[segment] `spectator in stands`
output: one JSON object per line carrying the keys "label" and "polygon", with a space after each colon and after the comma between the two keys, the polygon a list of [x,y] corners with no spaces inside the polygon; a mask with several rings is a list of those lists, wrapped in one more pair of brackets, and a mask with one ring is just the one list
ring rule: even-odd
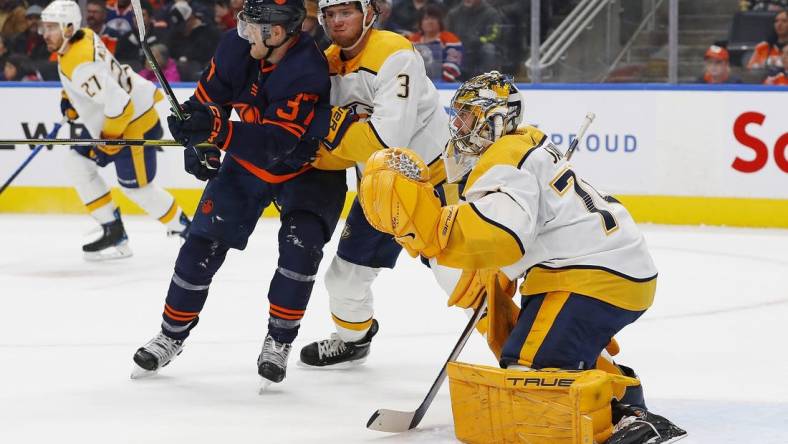
{"label": "spectator in stands", "polygon": [[[0,66],[4,67],[7,59],[10,54],[8,48],[6,47],[4,38],[0,34]],[[3,72],[0,72],[0,81],[5,80]]]}
{"label": "spectator in stands", "polygon": [[20,54],[11,54],[6,60],[4,66],[4,76],[6,81],[40,81],[42,80],[41,76],[34,67],[32,61],[27,56]]}
{"label": "spectator in stands", "polygon": [[[181,79],[175,60],[170,57],[168,49],[164,44],[157,43],[150,46],[151,51],[157,63],[161,69],[165,79],[171,82],[179,82]],[[157,78],[147,62],[146,63],[145,67],[139,71],[140,76],[153,82],[157,82]]]}
{"label": "spectator in stands", "polygon": [[418,27],[419,17],[420,13],[425,6],[435,4],[435,0],[403,0],[398,3],[397,7],[392,9],[391,18],[402,26],[406,32],[406,37],[411,33],[416,31]]}
{"label": "spectator in stands", "polygon": [[231,8],[229,0],[216,0],[214,7],[214,21],[218,31],[223,32],[236,27],[238,22],[236,20],[237,12]]}
{"label": "spectator in stands", "polygon": [[727,49],[716,45],[711,45],[704,54],[705,66],[704,74],[699,78],[698,83],[714,84],[733,83],[742,83],[741,79],[735,76],[730,76],[730,67],[729,62],[730,58]]}
{"label": "spectator in stands", "polygon": [[219,32],[212,26],[202,20],[194,14],[192,8],[186,1],[178,0],[171,7],[169,17],[171,32],[168,47],[172,56],[177,62],[183,81],[190,81],[197,80],[201,72],[207,65],[215,51],[220,38]]}
{"label": "spectator in stands", "polygon": [[788,45],[784,45],[782,49],[781,55],[782,61],[782,66],[781,70],[773,75],[768,77],[764,82],[764,84],[771,85],[788,85]]}
{"label": "spectator in stands", "polygon": [[129,33],[131,33],[135,26],[134,23],[134,13],[129,0],[117,0],[114,5],[107,4],[106,23],[107,28],[113,30],[117,37],[122,37]]}
{"label": "spectator in stands", "polygon": [[42,8],[37,5],[31,5],[26,12],[26,17],[28,25],[27,30],[17,35],[12,42],[12,52],[26,55],[33,60],[47,60],[50,55],[43,38],[38,32],[39,25],[41,20],[41,14]]}
{"label": "spectator in stands", "polygon": [[464,51],[462,68],[463,78],[468,78],[498,68],[500,64],[499,56],[501,51],[497,46],[501,37],[501,25],[502,19],[498,12],[484,0],[462,0],[462,3],[458,5],[449,12],[448,17],[447,29],[457,35],[463,43]]}
{"label": "spectator in stands", "polygon": [[740,2],[742,7],[741,9],[745,11],[749,10],[752,11],[779,11],[788,8],[788,0],[741,0]]}
{"label": "spectator in stands", "polygon": [[747,69],[764,69],[777,71],[783,68],[781,54],[781,50],[788,42],[788,10],[783,10],[775,16],[774,23],[774,29],[775,33],[769,40],[759,43],[756,48],[747,65]]}
{"label": "spectator in stands", "polygon": [[392,0],[375,0],[375,4],[379,12],[378,17],[373,25],[374,28],[378,29],[387,30],[405,35],[407,32],[397,21],[392,18]]}
{"label": "spectator in stands", "polygon": [[442,9],[436,5],[426,5],[420,12],[418,32],[413,33],[408,37],[424,55],[427,51],[431,57],[424,57],[428,75],[433,81],[456,82],[460,79],[463,49],[461,42],[455,34],[445,30]]}
{"label": "spectator in stands", "polygon": [[165,44],[168,40],[168,24],[167,20],[161,20],[155,19],[156,11],[152,3],[146,0],[141,0],[143,23],[145,24],[146,32],[146,42],[151,46],[157,43]]}
{"label": "spectator in stands", "polygon": [[0,0],[0,36],[7,38],[11,38],[17,34],[25,31],[28,27],[27,22],[25,17],[26,9],[23,2],[15,0]]}
{"label": "spectator in stands", "polygon": [[302,23],[302,31],[311,35],[315,40],[321,50],[327,49],[331,43],[330,39],[327,37],[323,28],[319,23],[317,18],[318,8],[318,0],[305,0],[306,13],[306,17]]}

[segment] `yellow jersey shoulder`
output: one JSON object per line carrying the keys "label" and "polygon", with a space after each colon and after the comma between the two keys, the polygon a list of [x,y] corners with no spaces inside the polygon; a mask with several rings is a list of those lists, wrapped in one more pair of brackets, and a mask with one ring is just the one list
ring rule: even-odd
{"label": "yellow jersey shoulder", "polygon": [[76,42],[70,45],[65,54],[59,57],[60,67],[61,72],[68,78],[71,79],[75,68],[84,63],[94,62],[96,56],[95,52],[94,37],[94,32],[88,28],[82,28],[81,30],[84,34],[82,38]]}
{"label": "yellow jersey shoulder", "polygon": [[404,37],[396,33],[383,30],[371,29],[369,37],[364,49],[356,56],[349,60],[342,60],[341,55],[341,50],[337,45],[333,44],[326,49],[325,53],[329,63],[330,74],[335,75],[335,74],[342,75],[362,70],[377,74],[389,56],[399,51],[406,50],[413,50],[413,46],[411,42]]}
{"label": "yellow jersey shoulder", "polygon": [[536,149],[542,146],[547,136],[537,128],[532,126],[521,126],[514,132],[502,137],[494,143],[481,155],[477,164],[470,173],[466,186],[466,190],[470,188],[475,181],[482,176],[493,167],[499,165],[508,165],[519,168],[528,156]]}

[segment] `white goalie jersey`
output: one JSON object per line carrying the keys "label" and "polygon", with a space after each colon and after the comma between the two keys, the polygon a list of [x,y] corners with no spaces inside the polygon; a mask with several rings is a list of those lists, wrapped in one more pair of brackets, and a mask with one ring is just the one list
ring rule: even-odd
{"label": "white goalie jersey", "polygon": [[339,46],[333,45],[326,50],[331,78],[331,105],[350,107],[362,118],[360,122],[352,125],[334,152],[339,157],[356,161],[359,169],[363,172],[364,162],[375,150],[392,147],[409,147],[420,155],[430,166],[436,183],[446,178],[440,156],[448,138],[448,116],[441,105],[437,90],[427,76],[422,58],[407,39],[395,33],[372,29],[366,46],[360,54],[350,60],[343,60]]}
{"label": "white goalie jersey", "polygon": [[82,38],[70,44],[63,55],[59,55],[59,74],[65,95],[79,114],[79,119],[86,127],[93,138],[100,138],[140,137],[158,121],[158,116],[153,105],[163,97],[154,84],[135,73],[128,65],[120,65],[98,36],[87,27],[78,31],[83,33]]}
{"label": "white goalie jersey", "polygon": [[486,268],[496,265],[511,279],[526,276],[520,290],[525,296],[555,291],[567,291],[599,299],[622,308],[635,311],[644,310],[651,305],[655,289],[657,272],[643,237],[628,211],[616,200],[599,192],[575,173],[571,165],[540,130],[527,126],[517,133],[502,137],[484,152],[468,177],[463,195],[468,205],[461,205],[451,237],[459,227],[463,242],[448,246],[438,259],[439,263],[452,262],[451,258],[475,258],[473,263],[453,263],[460,268]]}

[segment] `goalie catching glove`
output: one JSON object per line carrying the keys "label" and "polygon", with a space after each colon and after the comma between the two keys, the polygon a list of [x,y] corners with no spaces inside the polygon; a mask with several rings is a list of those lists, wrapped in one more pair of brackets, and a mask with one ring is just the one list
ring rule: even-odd
{"label": "goalie catching glove", "polygon": [[393,235],[398,242],[414,257],[419,254],[428,258],[437,256],[446,247],[451,229],[457,214],[457,206],[442,207],[433,187],[429,182],[429,171],[423,160],[412,150],[405,148],[392,148],[377,151],[367,160],[366,167],[359,191],[359,199],[366,217],[372,226],[378,230]]}

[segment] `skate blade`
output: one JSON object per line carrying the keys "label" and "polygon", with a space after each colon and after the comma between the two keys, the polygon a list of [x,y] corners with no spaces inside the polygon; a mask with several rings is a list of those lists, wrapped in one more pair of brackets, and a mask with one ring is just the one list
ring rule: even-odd
{"label": "skate blade", "polygon": [[682,435],[663,441],[658,441],[660,440],[654,441],[647,441],[647,443],[655,442],[661,444],[667,444],[674,443],[687,437],[689,433],[684,433],[686,434]]}
{"label": "skate blade", "polygon": [[317,370],[345,370],[355,368],[361,366],[365,362],[367,358],[365,357],[360,359],[351,361],[343,362],[331,365],[321,366],[316,366],[310,365],[305,363],[299,359],[296,363],[297,366],[304,369]]}
{"label": "skate blade", "polygon": [[134,255],[127,242],[126,242],[117,245],[97,252],[84,252],[84,260],[91,262],[97,262],[120,259],[126,258]]}
{"label": "skate blade", "polygon": [[159,372],[156,370],[148,370],[144,369],[135,363],[130,376],[131,379],[142,379],[147,378],[153,376]]}
{"label": "skate blade", "polygon": [[263,395],[267,392],[268,392],[269,387],[274,384],[274,382],[268,379],[261,377],[260,378],[260,382],[258,390],[258,395]]}

